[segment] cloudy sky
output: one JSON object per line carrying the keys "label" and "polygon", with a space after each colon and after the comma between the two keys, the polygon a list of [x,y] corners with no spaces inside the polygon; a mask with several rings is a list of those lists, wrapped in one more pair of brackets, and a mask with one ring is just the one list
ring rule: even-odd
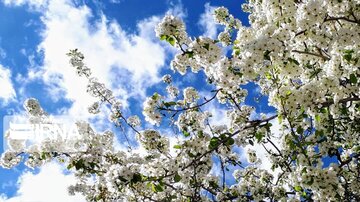
{"label": "cloudy sky", "polygon": [[[87,106],[95,100],[86,93],[86,81],[78,78],[74,70],[69,66],[66,54],[69,49],[77,48],[83,52],[86,58],[86,62],[96,76],[110,88],[123,103],[127,113],[139,114],[144,98],[148,95],[165,87],[160,80],[161,76],[171,72],[169,64],[175,52],[170,46],[158,40],[155,36],[154,28],[164,15],[169,14],[176,15],[185,21],[189,35],[193,37],[201,35],[215,37],[221,28],[215,25],[212,19],[212,10],[218,6],[226,6],[233,15],[241,19],[243,25],[248,25],[247,15],[241,12],[241,4],[245,1],[223,0],[204,1],[200,0],[86,0],[0,0],[0,117],[11,115],[23,112],[22,104],[25,99],[31,97],[37,98],[48,113],[60,115],[68,115],[79,118],[88,118]],[[21,165],[14,169],[8,170],[0,168],[0,201],[22,201],[27,202],[58,201],[82,201],[81,196],[69,197],[66,193],[66,186],[72,183],[74,179],[72,175],[65,175],[62,167],[55,163],[51,163],[37,170],[30,170]],[[189,85],[202,86],[202,91],[211,90],[213,87],[200,84],[205,80],[203,74],[196,75],[190,74],[181,79],[175,75],[175,80],[180,87]],[[256,97],[258,93],[253,85],[249,85],[251,97]],[[263,104],[259,109],[267,113],[272,110]],[[3,138],[0,138],[0,152],[3,152]],[[1,135],[3,128],[1,123],[0,127]]]}

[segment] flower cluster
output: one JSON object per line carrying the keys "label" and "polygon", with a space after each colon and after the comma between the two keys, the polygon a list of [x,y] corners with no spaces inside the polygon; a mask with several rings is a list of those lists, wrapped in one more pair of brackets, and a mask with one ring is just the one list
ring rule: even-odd
{"label": "flower cluster", "polygon": [[85,57],[84,56],[83,54],[76,49],[72,50],[70,50],[70,52],[66,54],[70,57],[70,64],[74,67],[76,68],[76,73],[80,76],[90,77],[91,76],[91,72],[90,68],[89,68],[85,65],[83,61]]}
{"label": "flower cluster", "polygon": [[172,98],[176,98],[179,94],[179,89],[176,87],[172,85],[168,85],[166,88],[167,92],[170,96]]}
{"label": "flower cluster", "polygon": [[156,36],[162,39],[166,40],[173,45],[177,44],[177,46],[181,46],[183,43],[187,43],[189,39],[188,40],[187,34],[185,30],[185,26],[183,22],[178,18],[171,15],[166,15],[163,19],[161,23],[155,28]]}
{"label": "flower cluster", "polygon": [[138,116],[135,115],[130,117],[127,119],[127,121],[130,125],[134,127],[139,126],[140,126],[141,122]]}
{"label": "flower cluster", "polygon": [[25,100],[24,105],[25,110],[27,111],[30,116],[39,117],[46,115],[46,114],[41,107],[38,101],[34,98],[30,98],[30,99]]}
{"label": "flower cluster", "polygon": [[158,105],[161,98],[161,96],[157,93],[152,96],[147,98],[145,102],[144,101],[143,112],[144,117],[145,115],[145,120],[154,125],[155,124],[159,125],[161,121],[161,117],[162,118],[160,113],[156,111]]}
{"label": "flower cluster", "polygon": [[172,78],[171,75],[167,74],[162,77],[163,82],[167,83],[165,84],[170,84],[172,82]]}
{"label": "flower cluster", "polygon": [[100,106],[99,102],[95,102],[90,106],[88,108],[88,112],[92,114],[98,114],[100,111]]}
{"label": "flower cluster", "polygon": [[21,162],[22,158],[21,156],[17,155],[18,153],[14,151],[6,151],[6,152],[2,154],[1,158],[0,165],[6,168],[10,168],[15,166],[19,164]]}
{"label": "flower cluster", "polygon": [[146,150],[153,151],[165,152],[168,150],[169,144],[168,140],[165,138],[161,137],[160,133],[158,131],[154,130],[144,130],[146,131],[142,131],[138,137],[139,140]]}
{"label": "flower cluster", "polygon": [[184,89],[183,93],[184,97],[184,101],[187,103],[195,103],[199,98],[198,92],[192,87],[188,87]]}

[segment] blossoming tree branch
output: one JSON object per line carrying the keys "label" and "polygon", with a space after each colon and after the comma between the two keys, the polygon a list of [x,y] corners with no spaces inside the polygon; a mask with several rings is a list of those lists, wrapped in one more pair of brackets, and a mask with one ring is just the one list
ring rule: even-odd
{"label": "blossoming tree branch", "polygon": [[[87,122],[78,122],[77,126],[83,137],[71,144],[77,152],[61,152],[61,141],[50,141],[25,149],[21,147],[21,142],[10,142],[11,148],[2,155],[1,163],[3,167],[11,168],[23,161],[30,167],[37,167],[55,159],[65,164],[70,171],[74,172],[78,181],[68,189],[71,194],[79,192],[91,201],[360,201],[360,87],[360,0],[250,0],[242,6],[244,11],[249,12],[250,27],[244,26],[222,6],[214,11],[214,20],[225,28],[216,39],[201,36],[194,38],[188,36],[184,22],[173,16],[165,16],[155,30],[158,37],[179,50],[170,64],[175,74],[185,75],[190,71],[195,73],[202,72],[206,75],[208,83],[213,86],[210,97],[202,98],[195,87],[180,89],[172,82],[171,74],[163,77],[168,95],[157,93],[147,98],[143,106],[143,115],[148,123],[160,126],[165,121],[172,123],[181,134],[175,146],[170,146],[168,134],[162,134],[160,130],[143,128],[138,115],[129,116],[124,113],[121,104],[109,89],[96,78],[85,64],[84,55],[76,49],[69,52],[70,62],[79,76],[89,79],[88,92],[99,100],[88,108],[90,113],[98,114],[101,104],[111,108],[110,120],[119,126],[131,129],[125,136],[134,135],[145,152],[140,154],[128,143],[129,151],[118,151],[113,148],[114,134],[109,131],[99,135]],[[269,98],[269,104],[277,110],[273,115],[263,115],[258,119],[251,119],[249,115],[255,111],[254,107],[246,105],[244,101],[248,94],[242,86],[255,82],[261,89],[261,93]],[[271,167],[265,169],[258,166],[261,162],[255,150],[247,149],[248,163],[241,162],[239,153],[233,149],[257,144],[265,148]],[[37,123],[46,120],[48,116],[36,99],[28,99],[24,105],[32,121]],[[218,102],[226,112],[226,124],[218,125],[210,122],[212,114],[204,109],[211,102]],[[235,179],[236,183],[228,183],[225,175],[230,172]],[[281,130],[276,131],[270,129],[274,121],[279,122]],[[215,165],[219,165],[219,173],[213,172]],[[325,159],[332,159],[329,165],[324,164]],[[231,54],[224,54],[224,50],[231,50]]]}

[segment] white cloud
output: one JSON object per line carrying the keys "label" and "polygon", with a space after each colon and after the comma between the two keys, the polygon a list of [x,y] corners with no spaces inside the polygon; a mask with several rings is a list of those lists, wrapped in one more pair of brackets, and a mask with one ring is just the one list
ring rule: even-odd
{"label": "white cloud", "polygon": [[5,194],[1,193],[0,196],[0,201],[2,202],[6,200],[7,198]]}
{"label": "white cloud", "polygon": [[207,3],[205,5],[205,11],[202,15],[201,13],[200,19],[198,23],[203,31],[204,32],[203,35],[212,38],[217,38],[218,30],[220,28],[219,25],[216,24],[213,18],[213,14],[215,8],[217,8],[209,5],[211,4]]}
{"label": "white cloud", "polygon": [[42,8],[47,4],[48,0],[2,0],[5,5],[10,6],[21,6],[27,4],[31,8],[37,10],[38,10]]}
{"label": "white cloud", "polygon": [[110,0],[110,3],[118,4],[122,2],[122,0]]}
{"label": "white cloud", "polygon": [[12,100],[16,97],[16,93],[14,89],[14,87],[11,80],[11,71],[0,64],[0,84],[1,88],[0,93],[0,99],[1,97],[4,101],[6,103],[11,100]]}
{"label": "white cloud", "polygon": [[0,58],[2,59],[6,58],[6,54],[7,55],[5,50],[4,49],[0,47]]}
{"label": "white cloud", "polygon": [[[55,1],[39,0],[34,1],[26,0],[3,0],[4,4],[14,6],[27,5],[31,7],[41,8],[42,17],[41,18],[44,28],[40,33],[42,40],[38,47],[38,51],[44,56],[44,65],[39,68],[31,68],[26,76],[18,75],[18,80],[30,81],[41,78],[47,86],[49,96],[55,101],[65,97],[73,102],[72,107],[65,113],[82,118],[88,118],[87,107],[96,100],[86,93],[87,80],[78,77],[68,63],[68,58],[65,54],[71,49],[77,48],[84,53],[86,64],[91,68],[94,75],[109,88],[113,90],[116,96],[127,106],[127,98],[134,97],[140,101],[145,97],[146,88],[160,81],[159,70],[165,66],[166,53],[170,49],[155,38],[154,27],[161,20],[159,16],[154,16],[143,20],[138,23],[136,33],[128,33],[123,30],[116,20],[109,19],[100,11],[92,11],[88,6],[81,6],[70,0],[59,0]],[[172,5],[168,12],[181,17],[185,16],[181,3]],[[93,13],[100,13],[100,18]]]}
{"label": "white cloud", "polygon": [[[64,96],[74,102],[72,108],[68,112],[73,115],[87,115],[86,106],[90,105],[94,100],[86,92],[87,80],[81,79],[75,74],[75,70],[68,65],[68,58],[64,55],[70,49],[77,48],[84,53],[87,65],[91,68],[94,76],[98,77],[100,81],[105,83],[108,88],[112,87],[115,92],[124,101],[126,107],[126,99],[132,96],[137,96],[144,97],[146,88],[159,81],[158,71],[164,66],[166,56],[165,49],[160,44],[159,40],[155,40],[154,27],[160,19],[156,17],[152,17],[139,22],[138,27],[138,34],[130,34],[125,32],[115,20],[110,20],[102,13],[100,19],[95,19],[91,10],[86,6],[77,7],[67,0],[61,0],[57,1],[50,1],[42,19],[46,29],[41,34],[43,39],[38,48],[44,53],[43,79],[49,86],[53,96]],[[64,89],[66,94],[59,93],[59,88]]]}
{"label": "white cloud", "polygon": [[18,184],[19,188],[17,191],[16,196],[7,199],[4,195],[0,195],[0,200],[4,202],[64,202],[80,202],[85,201],[84,197],[80,195],[70,196],[67,191],[67,187],[71,185],[76,183],[75,176],[71,174],[67,175],[64,174],[64,169],[59,165],[53,162],[47,164],[43,166],[38,174],[33,173],[28,171],[23,174],[19,179]]}
{"label": "white cloud", "polygon": [[168,15],[172,15],[184,20],[187,16],[187,10],[184,8],[182,3],[181,0],[176,0],[178,1],[169,1],[169,10],[165,13]]}

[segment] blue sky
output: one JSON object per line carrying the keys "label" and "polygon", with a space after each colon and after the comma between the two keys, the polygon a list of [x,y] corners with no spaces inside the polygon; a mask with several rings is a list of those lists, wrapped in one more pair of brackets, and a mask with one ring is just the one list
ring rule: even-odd
{"label": "blue sky", "polygon": [[[165,85],[160,81],[161,75],[171,72],[169,64],[176,50],[155,37],[154,27],[167,12],[182,18],[185,22],[189,34],[193,37],[205,34],[215,38],[221,27],[215,25],[211,17],[211,10],[217,6],[226,6],[233,15],[241,19],[242,23],[248,27],[247,15],[241,11],[241,4],[245,1],[223,0],[204,1],[200,0],[155,0],[151,1],[137,0],[100,1],[94,0],[58,0],[54,1],[40,0],[0,0],[0,117],[24,112],[21,105],[26,98],[33,97],[38,99],[46,111],[52,114],[62,114],[84,119],[91,118],[86,109],[95,100],[86,93],[86,81],[78,78],[73,70],[69,65],[65,54],[69,49],[78,48],[85,54],[87,64],[98,78],[114,91],[118,98],[122,100],[127,114],[140,114],[143,100],[147,95],[151,95],[155,91],[163,91]],[[66,190],[61,189],[74,180],[72,175],[63,176],[63,169],[56,164],[52,163],[39,170],[32,171],[21,165],[15,169],[9,170],[0,168],[0,200],[9,201],[48,201],[55,196],[61,196]],[[180,87],[192,85],[199,88],[203,92],[214,89],[209,85],[204,85],[205,77],[200,73],[196,75],[188,74],[184,79],[178,76],[174,78]],[[249,83],[247,87],[250,95],[246,102],[259,107],[258,112],[270,113],[274,110],[266,105],[266,97],[262,97],[259,103],[254,102],[254,97],[260,96],[255,85]],[[39,194],[34,187],[44,187],[45,183],[47,190],[53,186],[54,193],[50,191],[46,194]],[[59,198],[60,201],[82,201],[81,197],[77,198]],[[0,151],[3,152],[3,141],[1,137],[0,144]],[[49,179],[48,175],[54,176]]]}

